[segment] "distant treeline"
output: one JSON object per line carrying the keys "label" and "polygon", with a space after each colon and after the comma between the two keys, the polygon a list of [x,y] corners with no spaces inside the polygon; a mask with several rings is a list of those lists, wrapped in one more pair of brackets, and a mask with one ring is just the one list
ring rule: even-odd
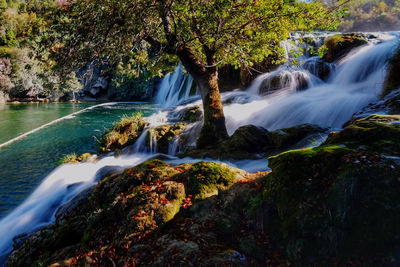
{"label": "distant treeline", "polygon": [[345,18],[345,20],[339,28],[340,31],[393,31],[400,30],[400,0],[365,0],[363,1],[357,0],[351,2],[349,10],[350,16]]}
{"label": "distant treeline", "polygon": [[47,0],[43,1],[35,0],[28,1],[12,0],[0,0],[0,102],[10,97],[44,97],[56,99],[63,95],[69,91],[77,91],[82,87],[74,72],[61,75],[54,71],[54,67],[58,63],[51,56],[49,43],[57,38],[56,33],[51,27],[52,23],[46,17],[49,11],[55,14],[62,4],[62,1]]}

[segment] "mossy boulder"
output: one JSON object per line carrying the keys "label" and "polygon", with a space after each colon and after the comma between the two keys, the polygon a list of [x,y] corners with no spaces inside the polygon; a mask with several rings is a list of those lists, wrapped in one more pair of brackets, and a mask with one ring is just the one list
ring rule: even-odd
{"label": "mossy boulder", "polygon": [[136,113],[131,116],[122,116],[121,120],[114,124],[112,128],[108,130],[100,137],[99,142],[99,153],[105,153],[113,151],[126,147],[126,146],[134,144],[141,134],[148,123],[143,119],[142,113]]}
{"label": "mossy boulder", "polygon": [[266,129],[252,125],[247,125],[238,128],[230,138],[221,144],[221,149],[226,152],[245,153],[259,153],[265,150],[268,143],[267,137],[269,133]]}
{"label": "mossy boulder", "polygon": [[75,153],[71,153],[64,156],[58,161],[58,165],[60,165],[68,163],[77,163],[86,162],[89,160],[95,160],[96,156],[90,153],[85,153],[79,156],[78,157]]}
{"label": "mossy boulder", "polygon": [[202,111],[200,107],[201,106],[196,105],[191,107],[185,112],[183,119],[185,121],[192,122],[200,121],[202,118]]}
{"label": "mossy boulder", "polygon": [[400,166],[392,159],[400,154],[400,116],[379,116],[375,115],[355,122],[341,132],[332,134],[324,144],[319,147],[286,152],[268,159],[272,172],[267,178],[260,198],[255,206],[264,211],[263,216],[263,226],[274,240],[284,246],[289,260],[299,266],[344,265],[354,262],[362,262],[369,266],[386,264],[391,260],[400,261],[395,255],[400,247],[400,194]]}
{"label": "mossy boulder", "polygon": [[347,34],[339,34],[328,37],[325,41],[325,45],[327,49],[327,51],[323,58],[325,60],[328,62],[334,62],[339,60],[347,54],[353,49],[357,47],[361,46],[367,43],[367,39],[358,34],[354,33]]}
{"label": "mossy boulder", "polygon": [[313,134],[326,132],[326,130],[316,125],[308,124],[304,124],[282,129],[271,132],[263,128],[252,125],[248,125],[240,127],[226,140],[219,144],[218,148],[210,149],[194,149],[186,151],[182,156],[188,156],[205,158],[240,159],[253,158],[261,156],[255,154],[265,154],[270,155],[281,151],[295,145],[300,141]]}
{"label": "mossy boulder", "polygon": [[317,125],[311,124],[303,124],[295,126],[276,130],[270,133],[269,131],[266,151],[270,153],[272,151],[276,150],[280,150],[291,147],[308,136],[314,134],[323,133],[327,131],[327,129],[322,128]]}
{"label": "mossy boulder", "polygon": [[[182,255],[182,250],[197,253],[199,259],[195,262],[203,263],[210,258],[204,256],[210,251],[202,245],[207,235],[199,239],[197,232],[193,232],[194,228],[189,227],[195,223],[186,223],[194,220],[189,210],[191,206],[211,196],[215,197],[230,189],[233,185],[243,181],[250,182],[264,174],[250,174],[246,172],[221,163],[205,162],[172,166],[159,160],[151,160],[132,168],[128,168],[123,173],[110,176],[101,181],[93,190],[87,201],[81,201],[74,207],[65,211],[61,220],[57,219],[53,225],[48,226],[27,239],[21,247],[13,252],[8,261],[8,266],[29,266],[33,264],[86,264],[96,261],[101,266],[109,266],[112,261],[118,266],[122,266],[127,263],[131,263],[151,265],[163,260],[173,263],[169,255]],[[209,230],[205,221],[199,221],[195,226],[204,231],[214,231],[212,227]],[[218,253],[212,252],[216,257],[211,263],[232,261],[221,257]]]}
{"label": "mossy boulder", "polygon": [[[178,122],[178,123],[173,124],[169,124],[158,126],[149,130],[151,134],[147,136],[147,142],[150,146],[150,142],[154,142],[154,140],[157,144],[157,151],[163,153],[168,154],[169,146],[173,138],[178,136],[178,135],[182,133],[187,125],[187,123]],[[152,138],[152,140],[149,139]]]}
{"label": "mossy boulder", "polygon": [[400,115],[371,115],[369,117],[357,120],[351,125],[346,127],[345,129],[339,132],[334,132],[329,135],[325,143],[328,144],[339,144],[344,145],[349,148],[383,153],[394,154],[398,153],[400,150]]}
{"label": "mossy boulder", "polygon": [[214,195],[217,195],[219,191],[226,190],[232,186],[237,180],[237,175],[240,171],[229,166],[225,164],[218,163],[212,162],[200,162],[192,165],[190,169],[187,173],[189,186],[195,200],[202,200]]}
{"label": "mossy boulder", "polygon": [[389,60],[388,73],[385,81],[384,88],[382,95],[382,97],[384,97],[394,90],[400,89],[400,48],[390,61]]}

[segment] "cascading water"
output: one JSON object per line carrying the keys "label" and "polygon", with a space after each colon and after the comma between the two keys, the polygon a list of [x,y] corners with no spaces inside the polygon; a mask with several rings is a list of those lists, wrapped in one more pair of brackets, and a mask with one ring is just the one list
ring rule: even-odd
{"label": "cascading water", "polygon": [[36,190],[22,204],[6,217],[0,221],[0,263],[4,263],[8,254],[11,252],[13,238],[18,235],[32,232],[54,221],[54,216],[58,208],[72,199],[76,194],[93,185],[101,178],[101,174],[106,166],[112,166],[113,170],[117,172],[125,168],[134,166],[151,158],[153,155],[145,154],[135,154],[130,156],[117,158],[113,157],[107,157],[102,159],[96,163],[68,164],[64,164],[49,174]]}
{"label": "cascading water", "polygon": [[[234,104],[223,107],[227,122],[228,133],[232,134],[238,127],[248,124],[252,124],[272,130],[288,127],[304,123],[313,123],[324,127],[339,128],[355,113],[368,104],[378,99],[385,79],[387,61],[391,58],[398,47],[399,40],[395,37],[378,44],[369,44],[354,51],[338,63],[336,71],[331,74],[327,81],[311,86],[306,90],[299,92],[291,92],[287,94],[276,94],[268,95],[264,98],[247,104]],[[260,76],[249,89],[248,93],[255,93],[257,87],[261,86],[264,79],[268,78],[268,74]]]}
{"label": "cascading water", "polygon": [[176,106],[185,101],[189,99],[197,94],[195,87],[194,88],[193,78],[189,75],[185,73],[182,66],[179,64],[174,73],[168,74],[163,78],[159,87],[158,92],[155,98],[155,103],[160,104],[164,107]]}

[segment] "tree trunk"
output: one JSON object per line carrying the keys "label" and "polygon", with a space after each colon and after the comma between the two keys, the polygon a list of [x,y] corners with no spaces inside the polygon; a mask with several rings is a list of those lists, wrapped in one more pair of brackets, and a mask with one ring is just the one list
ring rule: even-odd
{"label": "tree trunk", "polygon": [[216,67],[204,67],[196,58],[189,48],[179,49],[177,54],[185,68],[193,78],[201,95],[203,104],[204,116],[204,124],[197,142],[197,148],[215,147],[220,142],[227,138],[228,136],[225,123],[225,119],[218,84],[218,72]]}

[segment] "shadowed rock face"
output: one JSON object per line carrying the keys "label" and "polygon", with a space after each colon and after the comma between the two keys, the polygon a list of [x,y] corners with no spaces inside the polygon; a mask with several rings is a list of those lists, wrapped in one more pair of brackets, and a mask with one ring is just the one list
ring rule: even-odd
{"label": "shadowed rock face", "polygon": [[388,74],[385,81],[384,90],[382,94],[382,98],[394,91],[400,88],[400,50],[398,50],[394,57],[390,60],[388,70]]}

